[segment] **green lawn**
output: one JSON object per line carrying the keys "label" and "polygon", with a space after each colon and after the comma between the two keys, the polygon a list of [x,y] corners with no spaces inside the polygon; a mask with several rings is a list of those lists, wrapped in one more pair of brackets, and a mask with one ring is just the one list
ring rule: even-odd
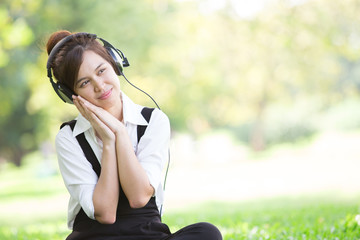
{"label": "green lawn", "polygon": [[[172,231],[175,231],[183,226],[200,221],[207,221],[212,223],[219,227],[225,239],[314,239],[350,239],[348,240],[360,239],[360,227],[358,222],[356,222],[356,215],[360,212],[359,205],[356,201],[334,200],[327,200],[323,201],[317,198],[303,198],[299,199],[275,199],[241,203],[207,203],[203,205],[194,206],[187,210],[167,212],[162,220],[169,225]],[[34,220],[30,221],[22,221],[17,224],[13,221],[19,216],[13,216],[12,224],[7,223],[6,219],[1,218],[0,223],[0,239],[4,240],[23,239],[37,239],[41,240],[58,239],[64,239],[69,232],[66,228],[64,215],[54,217],[48,216],[47,218],[34,216]]]}
{"label": "green lawn", "polygon": [[196,206],[191,209],[186,211],[172,212],[165,216],[164,220],[175,230],[184,225],[198,221],[208,221],[218,226],[223,234],[224,239],[286,239],[290,240],[295,239],[360,239],[360,222],[355,221],[357,213],[360,213],[359,204],[355,199],[348,200],[342,199],[328,199],[323,196],[313,197],[265,199],[240,203],[208,203],[201,206]]}
{"label": "green lawn", "polygon": [[[187,209],[166,211],[163,220],[174,231],[189,224],[201,221],[210,222],[219,227],[225,239],[285,239],[290,240],[297,239],[301,240],[310,239],[347,239],[351,240],[360,239],[360,215],[360,198],[355,196],[349,197],[326,193],[315,196],[289,197],[256,200],[236,203],[232,202],[209,202],[199,205],[195,205]],[[48,203],[60,196],[67,196],[61,178],[57,175],[47,175],[43,164],[31,164],[19,169],[9,166],[0,168],[0,240],[28,239],[51,240],[64,239],[70,233],[66,226],[66,201],[61,207],[54,205],[49,207]]]}

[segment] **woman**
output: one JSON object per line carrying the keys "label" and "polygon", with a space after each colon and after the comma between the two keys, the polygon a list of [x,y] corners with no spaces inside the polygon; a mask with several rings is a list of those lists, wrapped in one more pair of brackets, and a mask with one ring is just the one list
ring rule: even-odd
{"label": "woman", "polygon": [[[56,137],[56,149],[61,173],[65,184],[70,194],[68,213],[68,227],[73,230],[67,239],[97,239],[127,239],[184,239],[215,240],[222,239],[221,234],[216,227],[208,223],[199,223],[188,226],[172,234],[167,226],[161,222],[161,218],[158,210],[162,203],[163,195],[161,180],[161,173],[167,158],[167,154],[170,136],[170,125],[167,116],[158,109],[148,111],[147,118],[143,113],[144,108],[134,103],[121,91],[118,75],[122,75],[122,67],[117,65],[117,60],[108,49],[103,46],[97,39],[96,35],[83,33],[73,34],[67,31],[59,31],[52,34],[47,43],[47,51],[49,55],[48,68],[51,80],[51,69],[58,83],[63,87],[74,93],[71,97],[80,114],[76,120],[63,126]],[[139,126],[145,126],[143,133],[139,136]],[[66,37],[66,42],[55,45]],[[82,141],[79,136],[84,136]],[[82,145],[87,144],[87,148]]]}

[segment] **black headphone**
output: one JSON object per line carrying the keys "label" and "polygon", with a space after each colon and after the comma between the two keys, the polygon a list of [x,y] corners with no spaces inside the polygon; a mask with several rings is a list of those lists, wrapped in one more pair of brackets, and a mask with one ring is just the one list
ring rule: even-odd
{"label": "black headphone", "polygon": [[64,84],[58,82],[54,82],[52,75],[51,66],[52,62],[59,50],[63,47],[65,43],[79,36],[84,36],[88,38],[99,39],[103,44],[103,45],[115,62],[120,76],[121,75],[124,76],[126,80],[127,80],[123,73],[123,67],[128,67],[130,64],[125,56],[121,51],[105,40],[99,37],[95,34],[85,33],[83,32],[72,34],[67,36],[61,40],[54,46],[49,55],[47,63],[47,75],[49,78],[53,88],[57,94],[64,102],[68,103],[73,104],[72,95],[76,95],[71,89]]}

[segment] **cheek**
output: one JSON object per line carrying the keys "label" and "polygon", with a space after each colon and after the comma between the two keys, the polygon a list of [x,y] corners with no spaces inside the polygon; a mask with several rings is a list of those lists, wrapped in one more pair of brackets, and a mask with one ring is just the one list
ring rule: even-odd
{"label": "cheek", "polygon": [[87,88],[82,89],[82,88],[80,89],[75,89],[75,93],[80,96],[84,98],[86,100],[90,102],[92,102],[92,99],[93,97],[90,91],[89,92]]}
{"label": "cheek", "polygon": [[119,90],[120,88],[120,81],[118,80],[115,82],[115,86],[116,85]]}
{"label": "cheek", "polygon": [[114,71],[113,77],[115,84],[116,85],[120,87],[120,80],[118,76],[118,74],[117,76],[115,72]]}
{"label": "cheek", "polygon": [[74,87],[74,92],[78,95],[82,96],[83,92],[82,94],[82,89]]}
{"label": "cheek", "polygon": [[120,81],[117,75],[115,73],[110,75],[109,74],[109,79],[111,79],[111,81],[109,81],[109,83],[111,82],[112,85],[115,86],[120,89]]}

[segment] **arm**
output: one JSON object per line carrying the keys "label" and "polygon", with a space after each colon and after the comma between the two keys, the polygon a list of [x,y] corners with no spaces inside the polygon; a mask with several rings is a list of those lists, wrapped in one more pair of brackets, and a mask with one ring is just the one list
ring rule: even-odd
{"label": "arm", "polygon": [[104,224],[111,224],[115,222],[116,218],[116,212],[118,203],[119,195],[119,185],[117,169],[115,150],[115,144],[103,144],[103,148],[101,169],[101,173],[93,193],[94,215],[97,221]]}
{"label": "arm", "polygon": [[133,208],[140,208],[145,206],[153,195],[154,193],[154,188],[150,184],[148,177],[145,171],[139,162],[135,154],[129,137],[125,127],[116,132],[116,152],[118,161],[118,165],[119,177],[123,189],[129,201],[130,206]]}
{"label": "arm", "polygon": [[152,115],[148,126],[143,136],[138,144],[137,148],[136,155],[141,165],[146,172],[149,179],[151,185],[154,187],[156,196],[159,197],[159,203],[161,203],[163,187],[162,184],[163,177],[162,172],[167,161],[169,156],[170,130],[170,123],[168,117],[162,112],[156,109],[155,109]]}
{"label": "arm", "polygon": [[82,103],[76,98],[74,98],[74,103],[80,112],[91,124],[102,141],[103,143],[102,164],[102,168],[100,176],[94,190],[93,195],[94,215],[97,221],[101,223],[108,224],[115,222],[116,218],[116,213],[119,195],[119,186],[117,166],[115,146],[115,136],[111,130],[93,113]]}
{"label": "arm", "polygon": [[[115,135],[115,145],[119,180],[132,208],[139,208],[145,206],[154,194],[154,188],[150,183],[148,175],[143,166],[135,155],[131,142],[124,124],[102,108],[97,107],[80,97],[77,97],[89,111],[103,122],[109,128],[110,128]],[[160,180],[161,169],[159,169],[159,175]],[[156,163],[162,160],[155,159]],[[161,165],[160,163],[155,165]]]}
{"label": "arm", "polygon": [[[144,134],[137,146],[136,153],[132,150],[129,158],[135,158],[137,161],[130,161],[130,163],[136,163],[141,166],[136,165],[141,169],[141,175],[135,170],[133,175],[125,178],[132,180],[128,183],[129,185],[130,191],[126,193],[128,197],[134,196],[133,201],[133,207],[142,207],[149,201],[150,197],[155,195],[159,197],[159,203],[162,203],[162,171],[165,164],[168,159],[168,152],[170,136],[170,125],[169,120],[165,114],[159,110],[155,109],[151,117],[150,121]],[[151,188],[151,195],[146,195],[146,189],[150,184]],[[124,140],[128,140],[126,144],[130,144],[129,137],[121,139]],[[141,177],[143,177],[146,176],[146,181],[141,182]],[[125,170],[125,174],[129,173],[130,169]],[[138,177],[135,179],[131,179],[131,177]],[[139,185],[132,184],[134,183],[139,183]],[[117,148],[118,152],[121,148]],[[118,164],[120,160],[118,156]],[[120,171],[120,179],[122,174]],[[121,179],[122,185],[124,183]],[[119,171],[121,170],[119,166]]]}

